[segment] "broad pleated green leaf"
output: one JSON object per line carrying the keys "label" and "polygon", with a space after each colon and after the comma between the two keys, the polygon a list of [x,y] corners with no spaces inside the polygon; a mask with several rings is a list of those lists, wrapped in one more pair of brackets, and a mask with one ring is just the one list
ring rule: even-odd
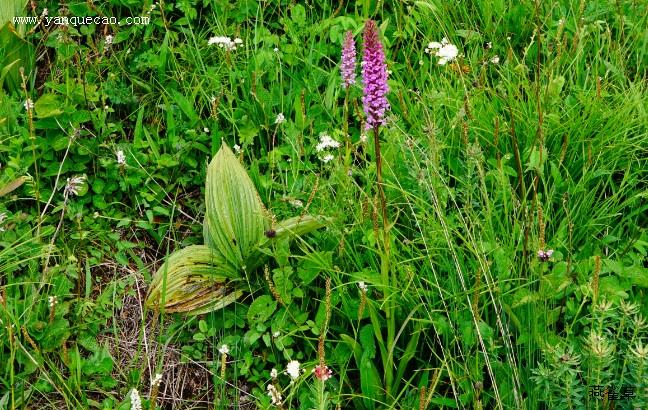
{"label": "broad pleated green leaf", "polygon": [[253,183],[240,163],[231,150],[223,143],[218,152],[209,165],[207,170],[206,193],[206,212],[203,230],[205,239],[205,244],[212,248],[219,250],[230,264],[237,267],[241,267],[255,246],[260,242],[263,237],[266,224],[265,210]]}
{"label": "broad pleated green leaf", "polygon": [[203,245],[193,245],[173,253],[154,275],[146,303],[149,308],[159,308],[163,306],[167,312],[184,312],[190,314],[199,314],[219,309],[233,302],[243,293],[237,288],[240,284],[239,270],[228,263],[224,256],[216,250]]}

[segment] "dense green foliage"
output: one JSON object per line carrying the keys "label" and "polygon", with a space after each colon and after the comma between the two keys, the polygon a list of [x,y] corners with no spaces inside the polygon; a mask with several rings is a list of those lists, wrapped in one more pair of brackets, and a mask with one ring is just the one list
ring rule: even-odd
{"label": "dense green foliage", "polygon": [[[121,24],[64,25],[46,18],[14,32],[6,23],[12,12],[0,9],[0,346],[0,408],[137,409],[136,390],[144,408],[273,408],[269,386],[282,394],[281,408],[318,409],[450,408],[609,409],[613,395],[592,396],[595,385],[635,394],[615,402],[618,408],[648,408],[648,109],[648,7],[645,0],[555,1],[377,1],[333,2],[177,0],[167,1],[106,0],[66,2],[44,1],[18,10],[24,16],[69,16],[115,17]],[[270,241],[259,267],[241,266],[244,296],[223,309],[193,317],[145,306],[150,279],[172,252],[204,242],[206,167],[223,142],[234,149],[274,222],[301,215],[323,215],[326,227],[295,239]],[[380,133],[388,219],[380,211],[372,132],[363,131],[362,82],[344,90],[338,65],[344,32],[351,29],[361,54],[363,26],[369,18],[377,21],[387,57],[391,109]],[[458,59],[443,66],[426,50],[428,43],[445,38],[460,49]],[[208,43],[214,35],[243,40],[232,49]],[[285,369],[293,359],[306,371],[293,381]],[[311,371],[325,362],[333,376],[322,382]],[[323,134],[341,143],[339,148],[316,149]],[[150,24],[126,24],[131,16],[150,17]],[[554,250],[546,261],[537,251]]]}

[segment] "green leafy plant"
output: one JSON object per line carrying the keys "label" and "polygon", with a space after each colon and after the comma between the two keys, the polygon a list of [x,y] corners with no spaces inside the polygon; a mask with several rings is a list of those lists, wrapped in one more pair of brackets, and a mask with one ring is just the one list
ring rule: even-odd
{"label": "green leafy plant", "polygon": [[313,216],[291,218],[273,226],[272,219],[263,205],[252,181],[229,147],[224,142],[208,167],[206,185],[206,212],[203,226],[205,245],[194,245],[172,254],[158,270],[153,277],[147,300],[148,307],[164,307],[167,311],[200,314],[219,309],[233,302],[243,293],[242,286],[246,278],[244,274],[261,265],[266,254],[263,250],[268,247],[271,241],[288,238],[292,235],[301,235],[324,226]]}

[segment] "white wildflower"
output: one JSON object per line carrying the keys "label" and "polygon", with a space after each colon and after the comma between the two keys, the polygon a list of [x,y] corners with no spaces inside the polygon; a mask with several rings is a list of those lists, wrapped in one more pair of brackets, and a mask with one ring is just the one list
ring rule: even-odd
{"label": "white wildflower", "polygon": [[363,133],[363,134],[360,135],[360,141],[361,143],[365,143],[369,140],[368,139],[367,135]]}
{"label": "white wildflower", "polygon": [[455,45],[447,44],[437,51],[436,56],[440,58],[438,62],[439,65],[444,65],[449,62],[455,60],[458,54],[458,49]]}
{"label": "white wildflower", "polygon": [[138,392],[134,387],[131,391],[130,395],[131,405],[131,410],[142,410],[142,405],[140,396]]}
{"label": "white wildflower", "polygon": [[281,405],[282,401],[282,397],[281,394],[273,384],[268,384],[267,388],[268,392],[268,394],[271,398],[272,402],[273,405],[277,406]]}
{"label": "white wildflower", "polygon": [[225,355],[229,353],[229,349],[228,345],[224,344],[217,350],[222,354],[226,354]]}
{"label": "white wildflower", "polygon": [[496,56],[493,56],[490,60],[491,63],[494,64],[499,64],[500,60],[500,57],[498,55],[494,55]]}
{"label": "white wildflower", "polygon": [[[293,199],[288,201],[290,205],[291,205],[296,208],[301,208],[303,207],[303,203],[301,200],[297,199]],[[274,332],[278,335],[274,337],[278,337],[279,332]]]}
{"label": "white wildflower", "polygon": [[242,44],[242,41],[239,37],[233,40],[229,37],[225,36],[215,36],[208,39],[208,45],[212,45],[214,44],[218,45],[218,47],[227,49],[228,50],[236,50],[238,44]]}
{"label": "white wildflower", "polygon": [[124,152],[121,150],[119,150],[116,152],[117,162],[121,167],[121,165],[125,165],[126,163]]}
{"label": "white wildflower", "polygon": [[80,176],[75,176],[71,178],[67,178],[67,182],[64,191],[64,195],[67,197],[71,195],[75,195],[75,196],[79,195],[80,190],[82,187],[86,179],[85,174]]}
{"label": "white wildflower", "polygon": [[283,113],[279,113],[276,117],[275,122],[275,124],[281,124],[285,122],[285,117]]}
{"label": "white wildflower", "polygon": [[279,51],[278,47],[276,47],[272,50],[276,53]]}
{"label": "white wildflower", "polygon": [[106,46],[110,46],[113,42],[114,38],[112,35],[107,35],[105,38],[105,44]]}
{"label": "white wildflower", "polygon": [[48,302],[50,309],[55,307],[58,301],[56,296],[49,296],[48,298]]}
{"label": "white wildflower", "polygon": [[326,163],[327,163],[334,159],[335,158],[332,154],[328,154],[319,159],[323,162]]}
{"label": "white wildflower", "polygon": [[25,110],[30,111],[34,108],[34,104],[32,100],[28,98],[24,103]]}
{"label": "white wildflower", "polygon": [[332,138],[328,135],[327,134],[323,134],[321,135],[320,136],[320,143],[316,145],[316,149],[319,153],[320,152],[328,148],[338,148],[340,145],[340,143]]}
{"label": "white wildflower", "polygon": [[359,283],[358,281],[358,286],[362,291],[366,292],[368,291],[368,287],[364,281],[360,281]]}
{"label": "white wildflower", "polygon": [[297,360],[292,360],[287,364],[286,371],[288,374],[293,380],[299,377],[300,371],[300,364]]}
{"label": "white wildflower", "polygon": [[210,131],[208,127],[204,127],[203,130],[205,133],[209,133]]}
{"label": "white wildflower", "polygon": [[235,152],[235,153],[239,154],[241,151],[241,147],[237,144],[236,143],[233,147],[233,148]]}
{"label": "white wildflower", "polygon": [[42,12],[41,16],[44,16],[42,17],[48,16],[48,9],[46,8],[44,8]]}
{"label": "white wildflower", "polygon": [[151,381],[151,385],[152,387],[159,386],[161,382],[162,378],[162,374],[157,372]]}
{"label": "white wildflower", "polygon": [[271,378],[276,379],[278,376],[278,372],[276,368],[272,368],[271,372],[270,373]]}
{"label": "white wildflower", "polygon": [[486,45],[486,49],[491,49],[492,47],[492,42],[487,42]]}
{"label": "white wildflower", "polygon": [[448,62],[453,61],[458,55],[458,49],[454,44],[449,43],[448,39],[444,37],[441,42],[430,42],[427,46],[425,50],[426,53],[439,57],[438,65],[444,65]]}

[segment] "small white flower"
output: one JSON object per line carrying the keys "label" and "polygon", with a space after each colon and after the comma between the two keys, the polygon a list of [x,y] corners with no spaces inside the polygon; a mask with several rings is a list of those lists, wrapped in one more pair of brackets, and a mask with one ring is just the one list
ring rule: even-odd
{"label": "small white flower", "polygon": [[446,44],[437,51],[436,56],[440,58],[438,62],[439,65],[444,65],[448,62],[452,61],[457,58],[458,53],[458,49],[455,45],[451,44]]}
{"label": "small white flower", "polygon": [[358,281],[358,286],[362,291],[366,292],[368,291],[368,287],[364,281],[360,281],[359,283]]}
{"label": "small white flower", "polygon": [[217,350],[222,354],[226,354],[225,355],[229,353],[229,350],[228,345],[224,344]]}
{"label": "small white flower", "polygon": [[152,387],[159,386],[160,383],[162,379],[162,374],[160,373],[156,373],[154,377],[151,381],[151,385]]}
{"label": "small white flower", "polygon": [[[293,199],[288,201],[290,205],[291,205],[296,208],[301,208],[303,207],[303,203],[301,200],[295,199]],[[277,337],[279,336],[279,332],[274,332],[276,333],[272,335],[275,337]],[[277,334],[276,335],[276,336],[273,335]]]}
{"label": "small white flower", "polygon": [[360,135],[360,141],[361,143],[365,143],[369,140],[368,139],[367,135],[363,133],[363,134]]}
{"label": "small white flower", "polygon": [[241,44],[242,40],[239,38],[232,40],[231,38],[224,36],[215,36],[208,39],[208,45],[212,45],[216,44],[221,48],[225,48],[228,50],[236,50],[237,44]]}
{"label": "small white flower", "polygon": [[236,154],[239,154],[241,151],[241,147],[237,144],[236,143],[233,147],[234,150]]}
{"label": "small white flower", "polygon": [[326,163],[327,163],[331,161],[335,158],[332,154],[328,154],[319,159],[323,162]]}
{"label": "small white flower", "polygon": [[34,104],[32,100],[28,98],[24,103],[25,110],[30,111],[34,108]]}
{"label": "small white flower", "polygon": [[286,371],[288,374],[293,380],[299,377],[300,371],[300,364],[297,360],[292,360],[287,364]]}
{"label": "small white flower", "polygon": [[275,122],[275,124],[281,124],[285,122],[285,117],[283,113],[279,113],[276,117]]}
{"label": "small white flower", "polygon": [[340,143],[332,138],[328,135],[327,134],[323,134],[321,135],[320,136],[320,142],[316,147],[316,151],[320,152],[328,148],[338,148],[340,145]]}
{"label": "small white flower", "polygon": [[491,49],[492,47],[492,42],[487,42],[486,45],[486,49]]}
{"label": "small white flower", "polygon": [[56,306],[57,302],[57,297],[55,296],[49,296],[48,299],[49,306],[50,308],[54,308]]}
{"label": "small white flower", "polygon": [[66,197],[72,195],[77,196],[84,183],[86,179],[85,174],[80,176],[75,176],[71,178],[67,178],[67,182],[64,190],[64,194]]}
{"label": "small white flower", "polygon": [[419,65],[423,65],[424,64],[423,60],[419,60]]}
{"label": "small white flower", "polygon": [[113,42],[114,38],[112,35],[107,35],[105,38],[105,42],[106,46],[110,46]]}
{"label": "small white flower", "polygon": [[279,51],[278,47],[276,47],[272,50],[276,53]]}
{"label": "small white flower", "polygon": [[494,56],[490,59],[490,62],[493,64],[499,64],[500,60],[500,59],[498,55],[496,55]]}
{"label": "small white flower", "polygon": [[117,162],[121,167],[121,165],[125,165],[126,163],[124,152],[121,150],[119,150],[116,152]]}
{"label": "small white flower", "polygon": [[42,12],[42,16],[44,17],[48,15],[48,9],[46,8],[44,8]]}
{"label": "small white flower", "polygon": [[204,127],[203,130],[205,133],[209,133],[210,131],[208,127]]}
{"label": "small white flower", "polygon": [[276,379],[278,376],[278,372],[276,368],[272,368],[271,372],[270,373],[271,378]]}
{"label": "small white flower", "polygon": [[273,405],[277,406],[281,405],[282,399],[282,398],[281,394],[273,384],[268,384],[267,388],[268,392],[268,394],[271,398],[272,402]]}
{"label": "small white flower", "polygon": [[142,405],[140,396],[138,392],[134,387],[131,391],[130,395],[131,405],[131,410],[142,410]]}

